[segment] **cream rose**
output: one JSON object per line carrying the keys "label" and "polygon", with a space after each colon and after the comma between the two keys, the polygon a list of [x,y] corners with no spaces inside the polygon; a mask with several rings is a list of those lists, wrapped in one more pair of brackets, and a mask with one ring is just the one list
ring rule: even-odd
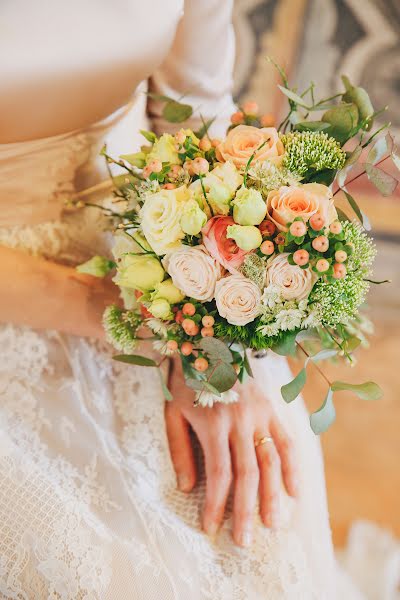
{"label": "cream rose", "polygon": [[214,296],[214,292],[217,280],[221,277],[221,271],[217,262],[209,255],[203,245],[191,247],[189,246],[183,247],[167,255],[162,261],[165,268],[171,277],[174,285],[188,297],[204,302],[211,301]]}
{"label": "cream rose", "polygon": [[162,189],[155,193],[148,193],[140,213],[142,229],[147,240],[156,254],[163,255],[181,246],[181,239],[185,236],[181,226],[182,206],[190,197],[190,193],[186,186],[182,186],[178,188],[171,190]]}
{"label": "cream rose", "polygon": [[267,207],[268,215],[280,231],[287,231],[287,225],[293,221],[296,217],[301,217],[305,223],[316,213],[320,213],[328,225],[337,218],[332,192],[327,186],[316,183],[310,183],[298,186],[283,186],[278,190],[273,190],[268,194],[267,203]]}
{"label": "cream rose", "polygon": [[[284,151],[284,147],[275,128],[270,127],[260,129],[252,126],[240,125],[231,130],[224,141],[217,146],[216,155],[220,162],[232,161],[237,168],[244,169],[252,154],[255,153],[253,161],[263,161],[268,160],[276,164],[280,164]],[[265,142],[264,146],[258,150],[257,149]]]}
{"label": "cream rose", "polygon": [[288,253],[282,253],[270,260],[267,266],[267,285],[273,285],[285,300],[300,300],[306,298],[310,293],[315,281],[315,277],[312,273],[310,269],[303,269],[296,265],[290,265],[287,259],[289,255]]}
{"label": "cream rose", "polygon": [[218,281],[215,288],[215,298],[218,311],[221,317],[225,318],[229,324],[243,326],[253,321],[258,316],[261,302],[261,292],[258,286],[252,281],[240,275],[231,275]]}

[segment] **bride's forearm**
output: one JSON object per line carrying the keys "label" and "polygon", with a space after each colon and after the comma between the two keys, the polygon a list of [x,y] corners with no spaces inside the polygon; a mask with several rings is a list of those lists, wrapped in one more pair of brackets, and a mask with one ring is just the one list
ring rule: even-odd
{"label": "bride's forearm", "polygon": [[31,256],[21,251],[0,246],[0,321],[21,325],[26,325],[39,329],[56,329],[63,332],[80,335],[100,337],[102,333],[101,316],[106,305],[116,301],[118,296],[116,288],[112,283],[78,273],[74,268],[57,264],[38,257]]}

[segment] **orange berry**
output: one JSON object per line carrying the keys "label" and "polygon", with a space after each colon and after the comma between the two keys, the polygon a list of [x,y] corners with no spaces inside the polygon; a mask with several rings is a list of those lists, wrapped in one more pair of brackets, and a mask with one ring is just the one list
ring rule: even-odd
{"label": "orange berry", "polygon": [[194,174],[201,175],[205,175],[209,170],[209,166],[210,166],[208,162],[205,158],[201,157],[196,157],[192,162],[192,170]]}
{"label": "orange berry", "polygon": [[175,319],[176,323],[181,324],[182,324],[183,320],[184,320],[184,316],[181,310],[178,310],[175,316]]}
{"label": "orange berry", "polygon": [[328,271],[329,267],[329,262],[325,259],[319,259],[316,264],[316,267],[320,273]]}
{"label": "orange berry", "polygon": [[220,145],[222,140],[219,138],[213,138],[211,141],[212,147],[216,148],[217,147]]}
{"label": "orange berry", "polygon": [[168,177],[171,179],[177,179],[183,172],[183,170],[181,166],[179,165],[172,165],[169,172],[168,173]]}
{"label": "orange berry", "polygon": [[184,356],[188,356],[192,353],[193,349],[193,346],[191,342],[186,341],[182,343],[181,348],[181,352]]}
{"label": "orange berry", "polygon": [[204,137],[200,140],[199,145],[199,149],[205,152],[206,152],[210,150],[212,146],[210,139],[208,137]]}
{"label": "orange berry", "polygon": [[189,319],[184,319],[182,323],[182,327],[187,335],[192,336],[196,336],[199,332],[199,327],[193,320]]}
{"label": "orange berry", "polygon": [[279,233],[275,238],[274,240],[277,245],[284,245],[286,240],[285,236],[283,233]]}
{"label": "orange berry", "polygon": [[202,337],[213,337],[214,335],[214,331],[213,327],[204,327],[201,329],[201,333]]}
{"label": "orange berry", "polygon": [[273,242],[269,240],[267,240],[263,242],[260,247],[261,252],[266,255],[271,255],[273,254],[275,250],[275,246]]}
{"label": "orange berry", "polygon": [[346,266],[344,264],[340,263],[335,263],[333,267],[333,277],[336,279],[342,279],[346,276],[347,272]]}
{"label": "orange berry", "polygon": [[295,221],[291,224],[290,228],[290,232],[293,236],[297,237],[301,237],[304,236],[307,231],[307,227],[305,223],[302,221]]}
{"label": "orange berry", "polygon": [[173,351],[175,352],[178,348],[178,344],[177,341],[173,340],[169,340],[167,343],[167,346],[168,350]]}
{"label": "orange berry", "polygon": [[240,373],[240,365],[235,363],[232,365],[237,375]]}
{"label": "orange berry", "polygon": [[162,186],[164,189],[171,190],[176,188],[176,184],[172,183],[167,183]]}
{"label": "orange berry", "polygon": [[196,310],[195,306],[191,303],[185,303],[183,306],[182,311],[184,315],[188,316],[192,316],[195,314]]}
{"label": "orange berry", "polygon": [[146,179],[151,175],[152,171],[148,165],[143,168],[142,173],[143,177]]}
{"label": "orange berry", "polygon": [[333,221],[335,222],[331,223],[330,228],[331,233],[336,234],[340,234],[342,231],[342,226],[340,222],[341,221]]}
{"label": "orange berry", "polygon": [[298,249],[300,250],[295,251],[293,255],[293,259],[296,265],[301,266],[303,266],[307,264],[309,260],[309,254],[306,250],[302,249]]}
{"label": "orange berry", "polygon": [[179,144],[183,144],[185,142],[186,138],[186,134],[182,129],[175,133],[175,139]]}
{"label": "orange berry", "polygon": [[207,315],[202,318],[202,323],[204,327],[211,327],[214,325],[215,321],[214,317],[210,315]]}
{"label": "orange berry", "polygon": [[323,217],[318,213],[317,213],[313,215],[312,216],[309,221],[310,225],[314,231],[320,231],[325,225],[325,221]]}
{"label": "orange berry", "polygon": [[241,124],[244,122],[244,115],[242,111],[238,111],[232,114],[230,119],[232,123],[232,124],[236,125]]}
{"label": "orange berry", "polygon": [[186,160],[183,165],[184,170],[190,175],[193,175],[192,161],[190,160]]}
{"label": "orange berry", "polygon": [[347,253],[343,250],[339,250],[335,252],[335,259],[338,263],[342,263],[346,261],[348,256],[347,257]]}
{"label": "orange berry", "polygon": [[263,220],[259,226],[260,231],[263,236],[271,236],[275,233],[276,227],[274,223],[272,222],[273,221]]}
{"label": "orange berry", "polygon": [[325,252],[328,250],[329,246],[329,241],[327,237],[322,235],[323,236],[319,236],[312,241],[312,246],[316,251],[321,252]]}
{"label": "orange berry", "polygon": [[198,357],[194,362],[194,367],[197,371],[202,372],[206,371],[208,368],[208,362],[205,358],[201,357]]}
{"label": "orange berry", "polygon": [[275,123],[275,119],[273,114],[269,113],[262,115],[260,121],[262,126],[265,127],[273,127]]}
{"label": "orange berry", "polygon": [[259,107],[257,103],[253,101],[246,101],[242,106],[243,112],[248,115],[252,116],[256,116],[257,115],[259,111]]}

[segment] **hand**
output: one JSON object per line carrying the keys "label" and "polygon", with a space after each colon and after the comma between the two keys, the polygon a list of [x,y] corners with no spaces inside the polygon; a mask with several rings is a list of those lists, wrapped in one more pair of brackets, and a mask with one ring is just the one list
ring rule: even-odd
{"label": "hand", "polygon": [[[297,474],[292,442],[278,419],[273,407],[266,394],[259,389],[254,379],[243,385],[238,385],[237,390],[241,396],[238,403],[228,405],[216,404],[213,408],[193,407],[194,394],[184,383],[179,360],[173,360],[170,381],[170,389],[174,400],[166,404],[166,425],[172,459],[177,476],[178,486],[181,491],[190,492],[196,484],[196,469],[190,437],[190,426],[194,430],[201,444],[205,458],[206,478],[206,496],[203,517],[203,528],[211,537],[216,534],[223,518],[227,499],[233,478],[234,494],[233,519],[233,537],[236,544],[246,546],[251,545],[255,504],[259,493],[260,501],[260,516],[266,527],[276,528],[279,518],[279,506],[282,478],[288,494],[295,497],[297,490]],[[256,448],[255,442],[265,437],[271,437],[273,441],[267,441]]]}

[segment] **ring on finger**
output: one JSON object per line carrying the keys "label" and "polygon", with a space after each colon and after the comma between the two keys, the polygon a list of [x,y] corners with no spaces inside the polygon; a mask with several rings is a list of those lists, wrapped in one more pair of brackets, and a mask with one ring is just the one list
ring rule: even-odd
{"label": "ring on finger", "polygon": [[254,443],[255,447],[256,448],[264,444],[269,443],[273,443],[274,440],[273,439],[271,436],[267,435],[260,438],[256,439]]}

